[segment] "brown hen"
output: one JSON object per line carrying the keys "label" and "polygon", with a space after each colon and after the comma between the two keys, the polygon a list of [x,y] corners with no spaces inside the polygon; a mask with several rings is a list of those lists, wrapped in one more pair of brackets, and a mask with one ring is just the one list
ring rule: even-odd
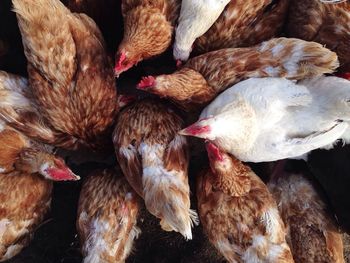
{"label": "brown hen", "polygon": [[276,203],[266,186],[254,173],[250,168],[242,164],[239,160],[222,152],[213,144],[208,142],[206,146],[207,148],[211,170],[209,169],[200,175],[197,181],[197,193],[199,214],[202,225],[210,241],[229,262],[267,262],[271,263],[294,262],[289,248],[285,239],[285,228],[278,212]]}
{"label": "brown hen", "polygon": [[342,236],[335,224],[334,220],[326,210],[326,206],[322,199],[317,192],[312,184],[301,174],[292,174],[284,172],[275,180],[269,182],[268,186],[277,201],[279,210],[282,218],[287,228],[287,241],[290,246],[294,258],[296,262],[311,263],[317,262],[340,263],[344,263]]}
{"label": "brown hen", "polygon": [[[53,130],[60,136],[60,140],[49,141],[44,137],[42,141],[66,148],[74,149],[82,145],[97,148],[105,146],[114,118],[116,110],[116,92],[112,67],[108,61],[101,33],[94,22],[84,14],[72,14],[59,0],[13,0],[14,10],[17,15],[18,22],[28,63],[29,84],[31,89],[33,98],[31,102],[40,112],[45,124]],[[10,86],[9,91],[13,88],[14,92],[18,90]],[[22,127],[21,131],[26,134],[26,130]],[[13,104],[13,108],[22,106]]]}
{"label": "brown hen", "polygon": [[189,161],[187,140],[184,136],[177,134],[184,124],[181,118],[170,108],[155,100],[141,100],[124,109],[118,116],[113,138],[117,158],[125,176],[134,189],[145,201],[146,207],[150,213],[160,219],[161,226],[164,230],[180,232],[186,239],[192,239],[191,227],[193,223],[197,221],[197,215],[194,211],[190,209],[190,191],[188,181],[188,163]]}
{"label": "brown hen", "polygon": [[118,76],[141,61],[161,54],[170,46],[176,20],[179,14],[181,0],[122,0],[122,12],[124,19],[124,37],[118,48],[116,56],[115,73]]}
{"label": "brown hen", "polygon": [[74,174],[65,164],[64,160],[52,154],[52,147],[34,142],[30,140],[25,136],[19,132],[9,127],[0,127],[0,143],[1,147],[0,156],[0,173],[7,173],[15,171],[28,174],[39,173],[47,179],[57,181],[74,180],[78,180],[81,178]]}
{"label": "brown hen", "polygon": [[284,77],[290,79],[301,79],[333,72],[338,67],[338,61],[335,53],[314,42],[307,42],[299,39],[277,38],[262,43],[256,46],[249,48],[242,48],[224,49],[210,52],[200,56],[190,59],[182,68],[171,74],[144,78],[138,86],[138,88],[170,99],[185,109],[190,109],[205,105],[217,96],[217,94],[236,83],[247,78],[258,77]]}
{"label": "brown hen", "polygon": [[[194,51],[201,54],[207,52],[224,48],[228,48],[239,47],[257,44],[272,37],[277,36],[281,29],[287,9],[287,5],[286,0],[280,0],[276,1],[270,0],[236,0],[229,3],[218,19],[208,31],[202,36],[197,39],[194,45]],[[274,20],[279,23],[273,25],[266,23],[266,19]],[[265,28],[254,30],[254,27],[259,23]],[[279,18],[275,20],[274,14],[276,11],[276,6]],[[257,42],[252,41],[254,37],[250,34],[258,34],[255,37]],[[272,13],[271,17],[268,16]]]}
{"label": "brown hen", "polygon": [[309,41],[313,41],[318,42],[337,53],[340,63],[340,70],[344,72],[350,72],[350,51],[349,47],[350,43],[350,2],[346,1],[338,4],[324,3],[319,0],[291,0],[287,30],[287,34],[292,37],[295,37]]}
{"label": "brown hen", "polygon": [[132,250],[134,239],[136,239],[141,231],[136,225],[139,208],[139,198],[126,181],[121,174],[113,170],[106,169],[93,172],[86,180],[83,185],[80,195],[77,222],[77,228],[80,238],[84,262],[89,263],[99,263],[97,262],[109,263],[124,262]]}
{"label": "brown hen", "polygon": [[30,174],[14,171],[8,174],[0,174],[0,262],[5,261],[20,253],[23,248],[29,244],[37,227],[42,223],[50,207],[52,186],[52,182],[44,179],[39,174]]}

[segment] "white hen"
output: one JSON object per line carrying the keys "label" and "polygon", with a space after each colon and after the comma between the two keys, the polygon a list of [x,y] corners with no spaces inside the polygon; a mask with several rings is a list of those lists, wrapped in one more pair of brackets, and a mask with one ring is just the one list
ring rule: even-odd
{"label": "white hen", "polygon": [[192,46],[196,39],[205,33],[215,22],[223,11],[226,6],[231,0],[182,0],[180,15],[177,26],[174,46],[173,53],[175,59],[182,61],[187,61],[192,50]]}
{"label": "white hen", "polygon": [[336,77],[323,77],[303,82],[304,85],[297,84],[289,80],[280,78],[252,78],[235,85],[221,94],[208,106],[203,110],[199,121],[180,132],[181,134],[194,136],[207,139],[214,142],[218,147],[232,154],[242,161],[255,162],[273,161],[288,158],[296,158],[305,154],[314,149],[331,145],[338,139],[346,137],[350,115],[350,82]]}

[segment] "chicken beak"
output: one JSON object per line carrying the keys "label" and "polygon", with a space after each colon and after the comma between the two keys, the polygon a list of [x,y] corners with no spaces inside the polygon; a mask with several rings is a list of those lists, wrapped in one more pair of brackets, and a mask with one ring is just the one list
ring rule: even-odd
{"label": "chicken beak", "polygon": [[201,138],[207,138],[211,129],[212,128],[208,125],[202,125],[199,120],[198,122],[197,122],[182,130],[178,132],[181,135],[189,136],[193,136]]}

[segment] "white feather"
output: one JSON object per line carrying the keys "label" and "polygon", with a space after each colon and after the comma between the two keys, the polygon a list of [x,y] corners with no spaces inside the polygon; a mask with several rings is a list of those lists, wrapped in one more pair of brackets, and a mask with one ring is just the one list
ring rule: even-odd
{"label": "white feather", "polygon": [[196,39],[202,35],[213,25],[220,15],[230,0],[182,0],[180,15],[178,25],[176,29],[176,33],[174,47],[174,59],[179,60],[186,61],[191,53],[192,46]]}
{"label": "white feather", "polygon": [[329,146],[344,137],[346,143],[350,138],[349,126],[350,116],[350,82],[336,77],[321,77],[302,82],[298,84],[282,78],[273,78],[249,79],[235,85],[221,94],[209,105],[202,111],[201,118],[213,117],[210,119],[199,122],[199,125],[208,125],[212,128],[209,133],[198,136],[214,141],[221,149],[234,155],[242,161],[255,162],[262,162],[302,156],[315,149]]}

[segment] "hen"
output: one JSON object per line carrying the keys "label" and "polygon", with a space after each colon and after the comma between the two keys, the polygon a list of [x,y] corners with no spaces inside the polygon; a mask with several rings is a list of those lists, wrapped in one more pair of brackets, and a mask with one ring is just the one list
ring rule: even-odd
{"label": "hen", "polygon": [[124,19],[124,37],[118,48],[116,56],[115,73],[118,76],[141,61],[161,54],[170,46],[174,29],[174,26],[178,16],[181,0],[122,0],[122,12]]}
{"label": "hen", "polygon": [[[178,25],[176,29],[176,34],[174,46],[174,59],[183,61],[187,60],[193,47],[196,53],[203,53],[224,48],[230,48],[254,45],[276,36],[280,32],[284,22],[288,6],[289,0],[267,1],[261,0],[239,1],[228,1],[224,0],[216,1],[192,1],[184,0],[182,4]],[[224,12],[221,11],[227,6]],[[195,42],[198,37],[200,38]]]}
{"label": "hen", "polygon": [[301,79],[333,72],[338,67],[338,62],[336,54],[316,43],[303,41],[298,39],[277,38],[262,43],[254,47],[248,48],[244,48],[224,49],[212,52],[190,59],[185,66],[172,74],[153,77],[146,77],[139,83],[138,88],[156,94],[160,96],[169,98],[185,109],[190,109],[205,105],[214,98],[221,92],[232,85],[244,79],[254,77],[285,77],[291,79]]}
{"label": "hen", "polygon": [[[82,145],[96,148],[103,147],[106,143],[116,113],[116,92],[112,67],[108,62],[103,40],[100,32],[96,25],[90,18],[83,14],[72,14],[59,0],[40,0],[36,1],[26,0],[13,0],[14,10],[16,12],[28,64],[29,83],[32,93],[32,104],[39,110],[46,126],[50,127],[61,139],[52,142],[42,138],[45,143],[52,143],[65,148],[74,149]],[[17,93],[21,88],[11,84],[7,86],[9,95],[12,96],[12,92]],[[14,105],[14,101],[10,104],[14,108],[26,107],[27,101],[23,105]],[[21,131],[27,134],[24,124]]]}
{"label": "hen", "polygon": [[249,44],[257,44],[262,41],[269,39],[272,36],[277,36],[281,29],[287,9],[285,0],[280,0],[276,1],[272,0],[251,0],[247,1],[243,0],[236,0],[229,3],[218,19],[208,31],[202,36],[198,38],[194,45],[194,49],[199,53],[203,53],[224,48],[229,48],[247,46],[245,40],[251,36],[246,34],[247,32],[256,33],[252,29],[265,17],[271,13],[274,13],[277,6],[284,6],[283,12],[279,13],[281,22],[278,23],[272,26],[269,24],[261,23],[267,26],[258,33],[259,37],[257,42]]}
{"label": "hen", "polygon": [[191,226],[198,221],[196,212],[190,209],[190,191],[188,181],[188,163],[189,161],[187,139],[177,133],[183,125],[182,119],[171,109],[167,107],[160,102],[152,100],[141,100],[124,109],[118,116],[113,138],[117,158],[123,172],[130,184],[139,195],[144,198],[146,206],[149,212],[161,220],[160,223],[163,230],[180,232],[187,239],[192,239]]}
{"label": "hen", "polygon": [[294,262],[289,248],[285,239],[286,234],[283,222],[279,215],[275,201],[269,192],[265,184],[258,178],[250,168],[242,164],[239,160],[222,152],[213,144],[209,142],[206,144],[211,168],[206,171],[198,178],[197,185],[197,193],[199,214],[203,227],[211,242],[229,262],[268,262],[273,263]]}
{"label": "hen", "polygon": [[74,180],[78,180],[81,178],[76,175],[69,169],[61,158],[57,157],[52,154],[52,149],[48,146],[36,143],[30,140],[22,134],[8,127],[1,127],[0,123],[0,143],[1,147],[0,156],[0,173],[7,173],[12,172],[15,170],[19,172],[31,174],[35,173],[39,173],[46,178],[55,181]]}
{"label": "hen", "polygon": [[333,220],[326,210],[326,206],[316,191],[313,185],[301,173],[295,173],[283,172],[283,174],[277,175],[278,179],[272,179],[268,186],[277,201],[280,213],[287,228],[287,239],[296,262],[310,263],[319,262],[335,262],[339,263],[344,262],[343,251],[342,236],[339,232]]}
{"label": "hen", "polygon": [[350,72],[350,51],[349,47],[350,43],[350,2],[346,1],[338,4],[328,4],[318,0],[291,0],[287,30],[288,36],[300,38],[305,40],[318,42],[337,53],[341,65],[340,70],[344,72]]}
{"label": "hen", "polygon": [[84,262],[89,263],[95,263],[102,262],[107,263],[124,262],[132,249],[134,240],[138,237],[140,230],[136,225],[139,208],[139,202],[137,194],[131,188],[123,177],[115,171],[106,169],[93,172],[86,180],[83,185],[80,195],[78,212],[77,227],[81,242],[82,252],[84,256]]}
{"label": "hen", "polygon": [[[350,81],[335,77],[322,77],[307,81],[299,85],[286,79],[274,78],[249,79],[235,85],[221,94],[208,106],[202,112],[199,121],[179,133],[194,136],[210,140],[216,144],[221,149],[232,154],[242,161],[257,162],[263,162],[289,158],[298,158],[317,148],[330,146],[339,139],[344,139],[346,143],[349,137],[348,132],[349,127],[350,109],[349,101],[350,95]],[[328,84],[334,82],[333,89],[329,89]]]}
{"label": "hen", "polygon": [[44,179],[37,174],[28,174],[15,171],[8,174],[0,174],[0,260],[1,262],[9,259],[18,254],[23,248],[29,244],[37,227],[42,223],[50,207],[52,186],[52,182]]}

